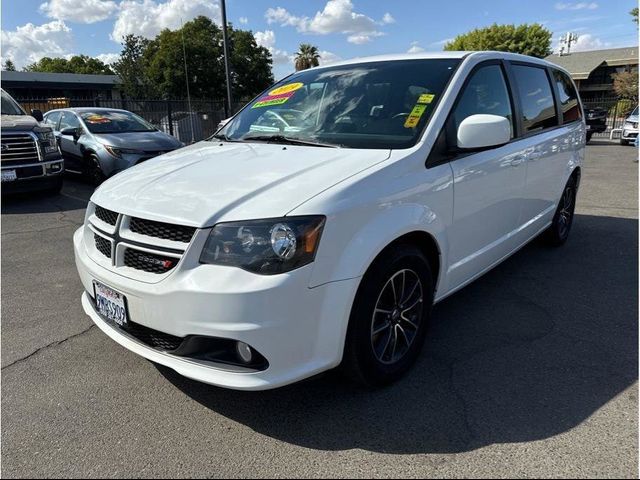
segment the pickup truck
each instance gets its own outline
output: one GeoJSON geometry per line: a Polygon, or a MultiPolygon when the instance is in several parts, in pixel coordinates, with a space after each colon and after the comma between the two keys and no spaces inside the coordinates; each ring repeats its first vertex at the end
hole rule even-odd
{"type": "Polygon", "coordinates": [[[1,121],[0,132],[1,136],[0,153],[1,188],[2,194],[39,190],[44,190],[50,193],[56,193],[60,191],[63,181],[64,163],[53,130],[48,126],[41,124],[43,117],[41,110],[31,110],[31,116],[27,114],[9,94],[0,88],[1,106],[1,121]]]}

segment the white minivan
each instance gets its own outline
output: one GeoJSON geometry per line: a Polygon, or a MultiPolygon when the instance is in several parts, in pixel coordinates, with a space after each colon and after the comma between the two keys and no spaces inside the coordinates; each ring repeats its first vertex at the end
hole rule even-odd
{"type": "Polygon", "coordinates": [[[432,305],[459,290],[542,233],[552,245],[563,245],[571,228],[585,145],[585,126],[582,107],[574,84],[565,70],[540,59],[498,52],[439,52],[362,58],[294,73],[255,98],[210,139],[164,155],[127,170],[106,181],[92,196],[84,224],[74,235],[76,263],[84,288],[81,305],[101,330],[123,347],[192,379],[233,389],[260,390],[282,386],[339,366],[353,378],[371,386],[395,381],[415,363],[425,339],[432,305]]]}

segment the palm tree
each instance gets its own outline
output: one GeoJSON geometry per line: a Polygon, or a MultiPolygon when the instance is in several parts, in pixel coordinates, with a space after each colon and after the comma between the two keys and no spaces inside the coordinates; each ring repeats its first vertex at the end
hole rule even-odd
{"type": "Polygon", "coordinates": [[[309,44],[301,44],[295,58],[295,67],[296,71],[302,70],[317,66],[319,65],[320,54],[319,53],[317,47],[309,44]]]}

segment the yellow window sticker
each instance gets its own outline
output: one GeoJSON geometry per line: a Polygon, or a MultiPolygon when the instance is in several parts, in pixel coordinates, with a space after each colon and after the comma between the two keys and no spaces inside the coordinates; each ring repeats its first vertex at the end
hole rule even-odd
{"type": "Polygon", "coordinates": [[[283,97],[270,98],[272,97],[264,97],[267,98],[267,99],[256,102],[251,108],[257,108],[275,105],[278,105],[286,103],[289,99],[291,97],[285,96],[281,96],[283,97]]]}
{"type": "Polygon", "coordinates": [[[435,96],[434,94],[422,94],[418,99],[417,103],[422,104],[430,104],[433,100],[435,96]]]}
{"type": "Polygon", "coordinates": [[[416,104],[413,109],[407,118],[404,124],[404,128],[414,128],[419,122],[421,117],[424,113],[427,107],[426,105],[416,104]]]}
{"type": "Polygon", "coordinates": [[[281,95],[287,93],[292,92],[301,88],[305,85],[304,84],[300,82],[296,82],[296,83],[287,84],[270,91],[268,95],[270,96],[281,95]]]}

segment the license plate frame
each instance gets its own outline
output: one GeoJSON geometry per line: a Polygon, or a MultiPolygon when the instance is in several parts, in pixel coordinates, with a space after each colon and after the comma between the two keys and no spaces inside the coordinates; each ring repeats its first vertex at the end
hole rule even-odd
{"type": "Polygon", "coordinates": [[[95,303],[99,314],[105,319],[113,323],[122,328],[126,327],[129,321],[128,306],[126,296],[120,292],[95,280],[93,282],[95,303]]]}
{"type": "Polygon", "coordinates": [[[10,169],[8,170],[2,170],[1,172],[1,176],[0,178],[2,183],[8,182],[12,182],[17,180],[17,174],[15,169],[10,169]]]}

